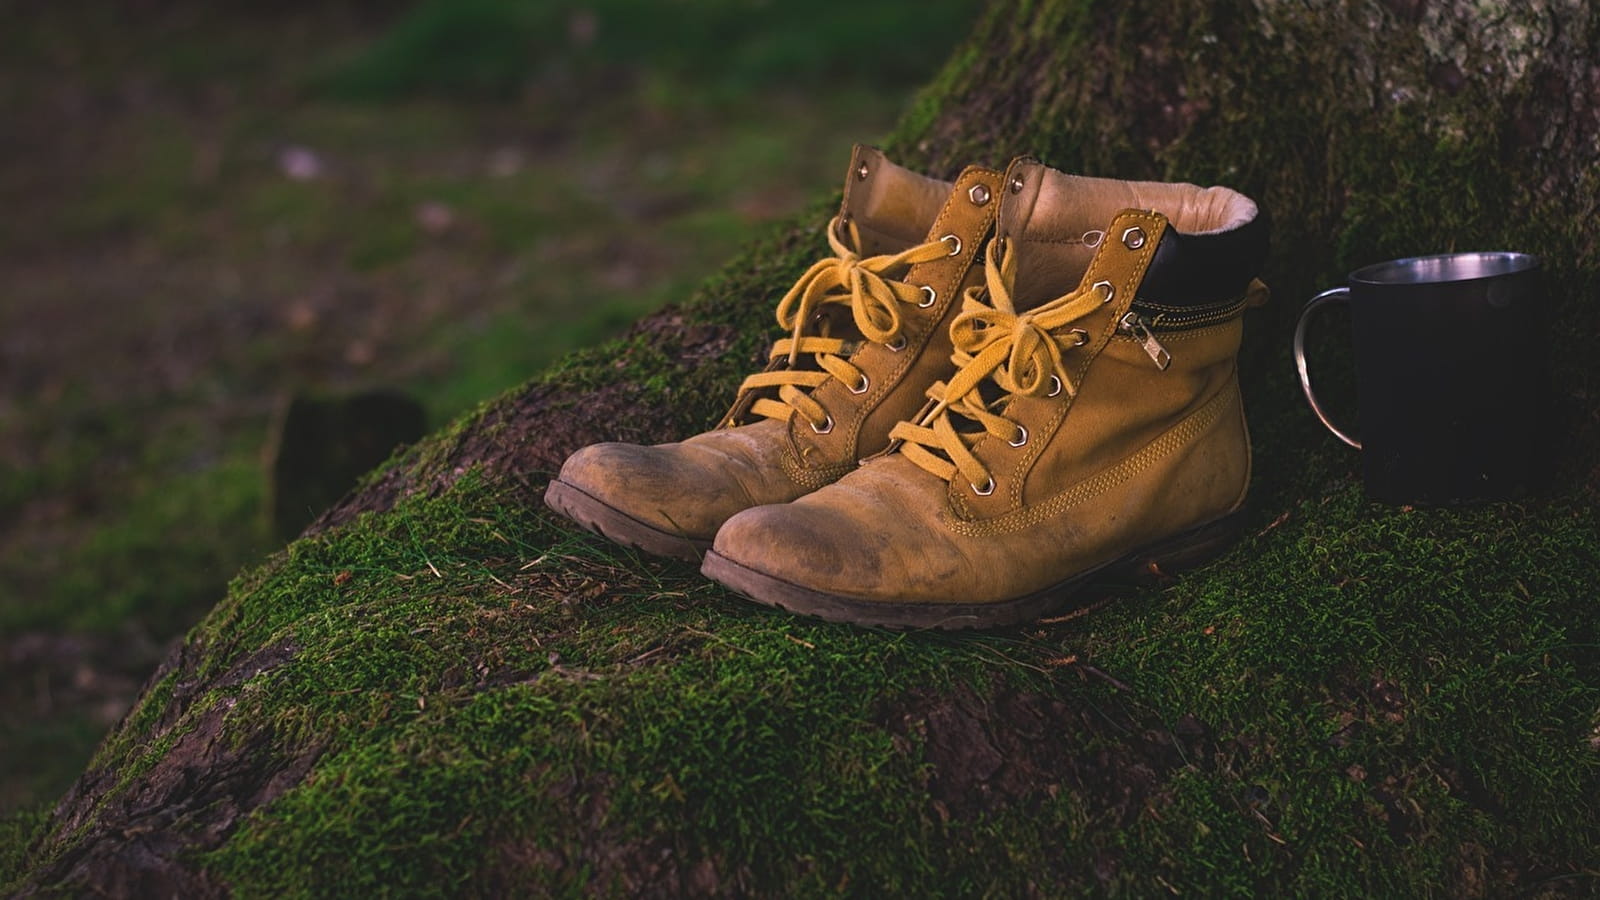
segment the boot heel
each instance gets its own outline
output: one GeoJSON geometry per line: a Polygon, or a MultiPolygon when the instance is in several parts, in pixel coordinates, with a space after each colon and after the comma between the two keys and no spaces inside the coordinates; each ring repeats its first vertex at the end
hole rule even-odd
{"type": "Polygon", "coordinates": [[[1244,528],[1246,511],[1241,509],[1214,521],[1166,539],[1132,554],[1125,562],[1124,571],[1137,580],[1158,582],[1178,573],[1205,563],[1222,554],[1238,540],[1244,528]]]}

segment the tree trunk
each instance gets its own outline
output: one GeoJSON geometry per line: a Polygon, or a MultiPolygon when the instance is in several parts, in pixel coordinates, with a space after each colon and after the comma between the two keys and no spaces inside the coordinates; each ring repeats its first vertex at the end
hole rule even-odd
{"type": "Polygon", "coordinates": [[[862,632],[756,612],[676,565],[620,554],[544,515],[536,498],[566,453],[595,439],[664,440],[703,428],[768,342],[770,303],[818,249],[812,219],[750,249],[696,296],[432,438],[327,513],[302,540],[246,575],[168,661],[33,842],[13,889],[81,894],[353,893],[374,888],[480,894],[544,889],[645,894],[1216,892],[1388,893],[1594,890],[1600,676],[1592,652],[1600,381],[1589,350],[1600,333],[1595,215],[1600,178],[1600,11],[1579,0],[1524,3],[1003,0],[992,5],[890,139],[891,156],[940,175],[1025,153],[1085,175],[1230,184],[1261,200],[1275,221],[1274,305],[1250,321],[1243,375],[1257,444],[1256,533],[1239,552],[1160,591],[1129,592],[1087,616],[999,635],[953,638],[862,632]],[[1296,301],[1363,263],[1447,249],[1530,250],[1544,259],[1564,339],[1550,348],[1569,434],[1556,496],[1511,509],[1409,512],[1364,506],[1346,457],[1302,410],[1286,352],[1296,301]]]}

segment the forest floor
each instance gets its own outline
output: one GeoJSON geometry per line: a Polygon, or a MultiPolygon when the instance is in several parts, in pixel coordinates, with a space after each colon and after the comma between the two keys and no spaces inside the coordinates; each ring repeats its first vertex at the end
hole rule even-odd
{"type": "Polygon", "coordinates": [[[524,380],[572,348],[596,342],[684,293],[745,242],[752,227],[795,212],[838,179],[852,142],[884,134],[971,14],[969,1],[940,3],[921,35],[925,58],[853,52],[893,27],[893,17],[848,24],[845,3],[823,4],[797,23],[766,14],[787,43],[747,41],[741,57],[704,63],[695,55],[729,27],[731,3],[707,3],[698,20],[670,25],[700,38],[637,54],[638,35],[669,27],[619,2],[572,6],[552,33],[540,3],[422,3],[397,14],[369,4],[120,4],[21,2],[0,40],[0,187],[9,214],[0,218],[0,816],[51,804],[82,769],[99,738],[123,715],[163,651],[221,597],[230,576],[283,542],[268,526],[264,455],[286,397],[389,387],[419,400],[431,429],[524,380]],[[793,46],[826,48],[800,61],[784,55],[793,46]]]}

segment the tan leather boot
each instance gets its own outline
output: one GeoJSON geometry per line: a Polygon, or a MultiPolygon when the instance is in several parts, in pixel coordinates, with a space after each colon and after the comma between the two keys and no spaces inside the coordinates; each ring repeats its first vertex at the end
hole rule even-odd
{"type": "Polygon", "coordinates": [[[929,392],[937,404],[926,414],[895,429],[893,447],[836,483],[787,505],[752,508],[725,523],[703,565],[704,574],[760,602],[832,620],[895,627],[970,628],[1029,621],[1059,609],[1097,573],[1153,566],[1168,572],[1216,553],[1234,537],[1250,477],[1250,449],[1236,369],[1244,306],[1265,300],[1266,288],[1254,279],[1267,249],[1267,227],[1254,202],[1229,188],[1077,178],[1020,160],[1009,169],[1000,218],[985,266],[986,288],[970,290],[952,328],[958,373],[929,392]]]}
{"type": "Polygon", "coordinates": [[[546,493],[546,504],[593,531],[652,553],[698,560],[723,522],[747,507],[787,502],[834,481],[888,445],[890,429],[922,407],[928,386],[952,373],[949,326],[965,288],[982,280],[977,254],[992,231],[1003,179],[999,171],[966,168],[953,185],[898,168],[874,149],[858,146],[851,160],[841,210],[827,231],[834,254],[813,265],[778,304],[777,322],[789,335],[774,344],[766,371],[747,377],[730,412],[716,429],[677,443],[654,446],[608,443],[585,447],[568,459],[546,493]]]}

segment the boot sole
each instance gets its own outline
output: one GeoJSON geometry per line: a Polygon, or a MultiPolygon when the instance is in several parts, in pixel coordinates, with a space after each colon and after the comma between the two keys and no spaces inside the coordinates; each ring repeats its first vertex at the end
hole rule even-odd
{"type": "Polygon", "coordinates": [[[902,603],[880,602],[816,591],[751,569],[710,550],[705,556],[701,574],[758,603],[826,621],[898,629],[966,630],[1024,624],[1068,609],[1077,593],[1097,582],[1152,582],[1217,557],[1236,541],[1244,526],[1243,509],[1206,524],[1175,535],[1036,592],[1017,598],[985,604],[902,603]]]}
{"type": "Polygon", "coordinates": [[[698,539],[665,531],[638,520],[570,484],[557,479],[548,484],[544,499],[547,506],[585,528],[614,542],[636,548],[650,554],[675,558],[693,562],[700,561],[711,548],[711,539],[698,539]]]}

